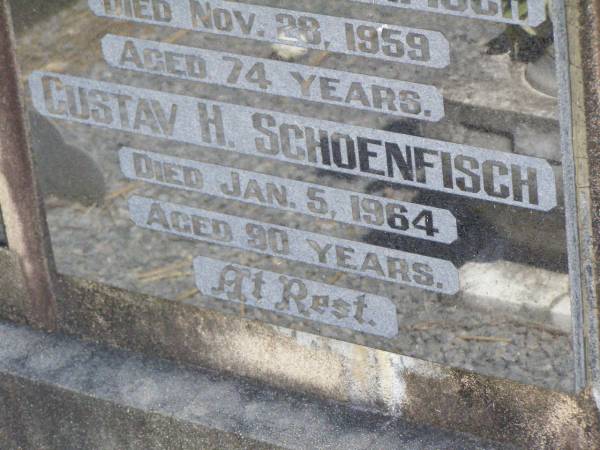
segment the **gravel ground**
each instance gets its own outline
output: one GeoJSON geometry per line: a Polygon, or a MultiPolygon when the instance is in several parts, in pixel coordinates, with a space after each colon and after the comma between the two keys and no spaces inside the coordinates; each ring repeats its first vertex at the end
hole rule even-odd
{"type": "MultiPolygon", "coordinates": [[[[240,314],[281,325],[331,336],[482,373],[563,390],[572,388],[572,354],[569,335],[538,323],[525,322],[517,315],[482,313],[462,303],[459,296],[440,295],[232,249],[178,238],[136,228],[129,218],[126,200],[132,193],[328,235],[409,249],[413,252],[447,257],[459,265],[469,260],[504,258],[518,260],[514,244],[493,234],[493,226],[464,222],[462,240],[451,252],[429,244],[393,240],[387,235],[294,214],[126,181],[118,166],[117,149],[127,146],[341,188],[433,203],[432,196],[368,182],[361,178],[337,177],[327,173],[210,149],[67,123],[56,123],[67,142],[92,156],[104,174],[109,193],[101,206],[87,207],[51,196],[47,200],[47,213],[57,265],[61,272],[92,279],[123,288],[240,314]],[[308,322],[304,323],[260,310],[245,310],[191,293],[194,288],[190,259],[198,254],[386,296],[398,306],[399,337],[388,340],[308,322]],[[143,276],[151,270],[166,267],[163,278],[143,276]]],[[[273,98],[200,84],[175,81],[167,78],[109,69],[99,53],[99,40],[107,32],[268,57],[274,52],[267,44],[98,19],[88,12],[85,0],[75,6],[28,28],[18,36],[18,51],[24,77],[33,70],[45,70],[282,111],[376,128],[390,127],[390,117],[283,98],[273,98]]],[[[530,115],[535,120],[555,117],[555,100],[533,93],[522,83],[523,64],[510,64],[507,56],[486,56],[484,43],[502,31],[502,26],[435,15],[406,14],[390,15],[388,9],[370,14],[369,5],[349,5],[339,0],[316,9],[320,2],[305,2],[306,9],[340,15],[407,24],[445,31],[453,52],[451,68],[442,71],[389,64],[361,58],[331,55],[322,62],[323,66],[438,85],[448,101],[530,115]]],[[[530,263],[545,267],[555,257],[538,253],[530,263]]],[[[470,144],[468,132],[445,139],[470,144]]],[[[453,199],[448,209],[463,208],[460,217],[470,210],[453,199]]],[[[318,55],[311,51],[299,61],[310,64],[318,55]]],[[[456,129],[450,119],[440,122],[439,128],[456,129]]],[[[564,263],[550,264],[555,270],[564,270],[564,263]]],[[[511,214],[508,207],[498,214],[511,214]]]]}

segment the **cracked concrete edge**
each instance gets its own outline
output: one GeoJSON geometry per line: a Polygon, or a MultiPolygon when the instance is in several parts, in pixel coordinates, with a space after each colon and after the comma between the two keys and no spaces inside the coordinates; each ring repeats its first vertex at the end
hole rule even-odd
{"type": "Polygon", "coordinates": [[[47,335],[17,326],[0,323],[0,446],[5,449],[28,448],[101,448],[105,449],[198,448],[294,448],[369,449],[373,448],[432,449],[456,448],[467,449],[497,449],[510,447],[482,440],[463,434],[446,432],[428,427],[412,425],[400,419],[356,409],[302,395],[295,395],[237,378],[220,375],[215,372],[190,368],[57,335],[47,335]]]}

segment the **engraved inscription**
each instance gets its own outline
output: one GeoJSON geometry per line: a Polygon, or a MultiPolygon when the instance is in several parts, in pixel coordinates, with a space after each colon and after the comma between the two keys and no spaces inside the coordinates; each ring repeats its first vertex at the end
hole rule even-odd
{"type": "Polygon", "coordinates": [[[449,43],[440,32],[315,14],[301,13],[289,10],[219,0],[203,1],[198,0],[176,1],[163,0],[150,2],[139,0],[88,0],[91,10],[99,16],[237,37],[307,48],[374,58],[397,62],[442,68],[449,64],[449,43]]]}
{"type": "Polygon", "coordinates": [[[443,293],[454,294],[459,290],[458,272],[452,263],[438,259],[323,235],[280,226],[276,226],[238,217],[160,201],[133,195],[129,200],[129,209],[132,220],[140,227],[206,242],[233,247],[336,270],[443,293]]]}
{"type": "Polygon", "coordinates": [[[382,5],[459,16],[487,20],[504,23],[527,25],[534,27],[540,25],[546,18],[545,0],[512,0],[508,1],[500,0],[349,0],[354,2],[367,3],[373,5],[382,5]]]}
{"type": "Polygon", "coordinates": [[[196,98],[48,73],[34,72],[30,78],[32,99],[37,110],[47,116],[189,143],[210,146],[297,164],[305,165],[500,203],[544,211],[551,210],[557,205],[556,184],[553,169],[546,160],[509,153],[488,150],[446,142],[359,127],[218,102],[207,102],[196,98]]]}
{"type": "Polygon", "coordinates": [[[310,320],[391,338],[398,334],[397,308],[388,298],[272,272],[229,263],[205,257],[198,257],[194,259],[195,282],[202,294],[218,298],[222,300],[259,308],[303,319],[310,320]]]}
{"type": "Polygon", "coordinates": [[[435,87],[419,84],[306,66],[235,54],[188,47],[107,34],[101,41],[105,59],[111,66],[144,72],[250,90],[263,93],[285,96],[401,116],[437,122],[444,117],[443,98],[435,87]]]}
{"type": "Polygon", "coordinates": [[[324,219],[330,219],[343,223],[356,225],[450,244],[457,239],[456,220],[449,211],[406,202],[392,201],[387,199],[338,189],[210,164],[187,160],[129,148],[122,148],[119,152],[120,164],[123,172],[128,178],[180,189],[199,192],[223,198],[232,199],[248,203],[296,212],[324,219]]]}

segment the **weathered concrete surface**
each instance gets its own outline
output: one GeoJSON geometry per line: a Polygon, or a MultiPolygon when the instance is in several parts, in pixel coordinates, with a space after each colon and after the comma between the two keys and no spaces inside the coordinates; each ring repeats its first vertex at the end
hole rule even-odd
{"type": "Polygon", "coordinates": [[[61,328],[69,333],[108,342],[117,346],[186,363],[191,363],[250,378],[291,392],[295,391],[361,407],[368,410],[430,424],[447,429],[473,433],[504,442],[516,442],[528,448],[594,448],[600,441],[599,415],[585,395],[575,396],[444,367],[408,357],[297,331],[288,330],[171,302],[123,292],[89,283],[63,280],[63,294],[61,304],[61,328]]]}
{"type": "Polygon", "coordinates": [[[409,424],[401,420],[366,412],[262,387],[240,379],[221,376],[213,372],[187,368],[63,337],[46,335],[10,325],[0,323],[0,448],[5,449],[124,449],[176,448],[181,449],[269,448],[420,449],[497,449],[510,447],[481,441],[472,437],[409,424]]]}

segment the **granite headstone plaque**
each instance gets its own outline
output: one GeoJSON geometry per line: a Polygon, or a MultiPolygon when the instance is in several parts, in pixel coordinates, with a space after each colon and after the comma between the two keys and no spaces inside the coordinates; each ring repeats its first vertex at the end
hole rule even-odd
{"type": "Polygon", "coordinates": [[[61,273],[180,302],[488,374],[565,390],[572,388],[571,322],[565,196],[562,167],[569,154],[561,146],[560,129],[571,125],[562,120],[557,101],[562,89],[555,74],[554,14],[543,0],[251,0],[83,0],[59,3],[35,18],[16,0],[18,55],[27,89],[32,138],[57,268],[61,273]]]}

